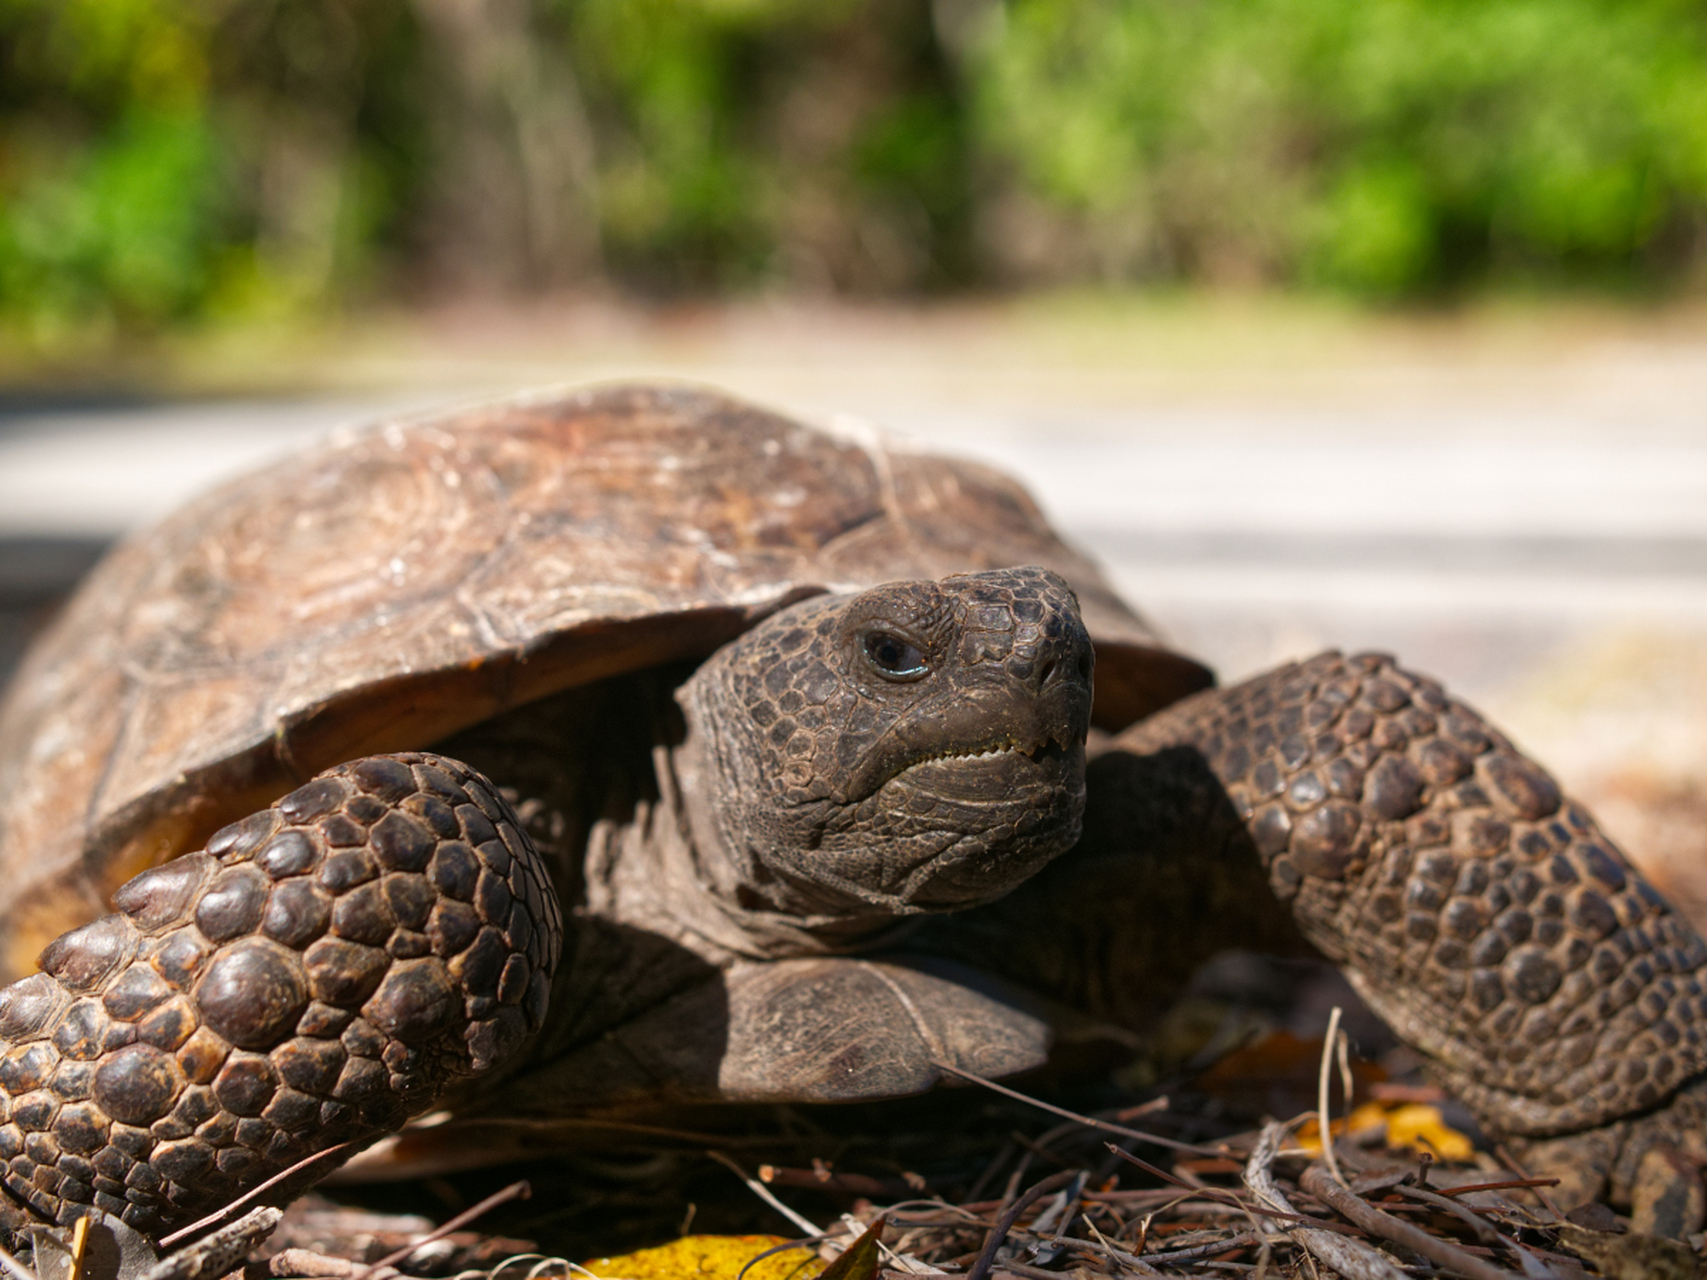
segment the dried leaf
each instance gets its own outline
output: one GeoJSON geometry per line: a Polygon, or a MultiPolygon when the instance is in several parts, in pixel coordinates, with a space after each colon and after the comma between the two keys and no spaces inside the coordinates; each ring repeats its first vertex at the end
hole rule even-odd
{"type": "MultiPolygon", "coordinates": [[[[618,1256],[597,1259],[584,1264],[593,1275],[619,1280],[737,1280],[745,1266],[760,1254],[785,1242],[781,1237],[761,1235],[729,1236],[698,1235],[684,1237],[665,1245],[618,1256]]],[[[779,1252],[759,1261],[746,1271],[745,1280],[818,1280],[826,1266],[810,1248],[798,1247],[779,1252]]]]}
{"type": "Polygon", "coordinates": [[[35,1227],[26,1232],[32,1243],[34,1272],[42,1280],[68,1280],[80,1274],[84,1280],[136,1280],[158,1263],[159,1255],[150,1240],[117,1218],[97,1211],[86,1215],[87,1232],[80,1264],[73,1264],[68,1233],[60,1227],[35,1227]]]}
{"type": "Polygon", "coordinates": [[[847,1248],[821,1275],[817,1280],[875,1280],[880,1259],[879,1240],[885,1220],[880,1217],[847,1248]]]}

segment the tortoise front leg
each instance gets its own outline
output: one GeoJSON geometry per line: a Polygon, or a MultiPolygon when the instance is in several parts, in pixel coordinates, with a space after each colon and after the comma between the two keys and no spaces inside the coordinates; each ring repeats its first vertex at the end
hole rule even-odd
{"type": "Polygon", "coordinates": [[[1183,747],[1200,754],[1224,787],[1262,860],[1270,885],[1312,943],[1342,966],[1359,991],[1402,1037],[1437,1060],[1454,1090],[1500,1133],[1540,1135],[1580,1130],[1658,1106],[1707,1064],[1706,945],[1603,835],[1585,810],[1563,800],[1555,782],[1477,714],[1384,657],[1329,654],[1229,689],[1196,696],[1120,736],[1116,748],[1137,755],[1183,747]]]}
{"type": "MultiPolygon", "coordinates": [[[[558,904],[532,846],[495,788],[472,769],[442,757],[408,754],[362,760],[330,770],[267,809],[214,835],[207,848],[134,878],[114,896],[118,912],[60,937],[43,952],[40,972],[0,990],[0,1226],[72,1219],[94,1206],[150,1233],[193,1220],[318,1151],[371,1140],[428,1106],[446,1085],[505,1060],[542,1019],[563,934],[558,904]]],[[[319,1177],[338,1163],[333,1157],[312,1170],[319,1177]]]]}
{"type": "MultiPolygon", "coordinates": [[[[1358,991],[1404,1040],[1430,1056],[1440,1078],[1491,1130],[1573,1180],[1579,1195],[1597,1194],[1610,1171],[1615,1195],[1629,1195],[1644,1151],[1665,1143],[1699,1154],[1707,1044],[1707,946],[1549,777],[1473,710],[1384,657],[1328,653],[1232,687],[1198,694],[1122,733],[1093,765],[1084,842],[1045,875],[1070,884],[1097,926],[1116,902],[1135,913],[1133,942],[1103,926],[1091,931],[1107,972],[1124,985],[1143,984],[1148,931],[1181,932],[1196,954],[1215,936],[1225,945],[1257,946],[1275,927],[1247,897],[1257,867],[1304,937],[1341,966],[1358,991]],[[1156,851],[1184,859],[1203,885],[1183,896],[1156,851]],[[1143,877],[1160,873],[1163,894],[1147,902],[1143,877]],[[1151,795],[1106,794],[1110,785],[1161,788],[1151,795]]],[[[1042,884],[998,908],[1070,939],[1080,925],[1071,903],[1042,884]],[[1038,925],[1058,901],[1058,921],[1038,925]]],[[[1134,997],[1096,992],[1085,974],[1049,974],[1073,980],[1058,993],[1108,1006],[1134,997]]]]}

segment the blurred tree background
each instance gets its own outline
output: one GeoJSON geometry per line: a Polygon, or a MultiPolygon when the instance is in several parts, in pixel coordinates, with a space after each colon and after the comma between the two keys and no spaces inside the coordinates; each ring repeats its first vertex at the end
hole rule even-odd
{"type": "Polygon", "coordinates": [[[442,298],[555,294],[591,287],[674,298],[770,289],[884,297],[1064,284],[1223,283],[1320,287],[1381,299],[1428,299],[1514,284],[1660,292],[1691,289],[1707,264],[1707,6],[1672,0],[329,0],[0,0],[0,326],[29,340],[442,298]]]}

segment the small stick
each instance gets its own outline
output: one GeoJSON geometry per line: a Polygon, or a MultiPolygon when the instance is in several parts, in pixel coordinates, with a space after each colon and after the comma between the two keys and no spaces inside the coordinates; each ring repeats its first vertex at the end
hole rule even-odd
{"type": "Polygon", "coordinates": [[[978,1085],[1050,1113],[1092,1128],[1171,1149],[1193,1154],[1219,1157],[1227,1155],[1225,1151],[1182,1142],[1092,1118],[1042,1101],[941,1060],[932,1058],[932,1063],[938,1068],[978,1085]]]}
{"type": "Polygon", "coordinates": [[[295,1280],[343,1280],[364,1269],[364,1265],[354,1260],[320,1253],[308,1248],[291,1247],[281,1250],[268,1259],[269,1272],[276,1277],[289,1277],[295,1280]]]}
{"type": "Polygon", "coordinates": [[[1151,1263],[1169,1263],[1190,1260],[1262,1242],[1259,1232],[1241,1232],[1222,1241],[1210,1242],[1173,1251],[1152,1253],[1145,1260],[1151,1263]]]}
{"type": "Polygon", "coordinates": [[[1282,1212],[1275,1209],[1247,1205],[1232,1193],[1209,1187],[1194,1187],[1112,1144],[1105,1144],[1111,1151],[1155,1176],[1162,1178],[1186,1192],[1175,1205],[1193,1201],[1200,1201],[1237,1210],[1246,1214],[1259,1214],[1266,1217],[1290,1219],[1307,1224],[1316,1229],[1356,1234],[1355,1229],[1348,1229],[1338,1224],[1290,1211],[1282,1212]]]}
{"type": "Polygon", "coordinates": [[[1389,1188],[1390,1192],[1418,1201],[1452,1215],[1467,1225],[1480,1243],[1488,1245],[1498,1244],[1503,1238],[1497,1230],[1483,1218],[1468,1207],[1433,1190],[1400,1184],[1389,1188]]]}
{"type": "Polygon", "coordinates": [[[1435,1185],[1431,1189],[1444,1196],[1453,1197],[1469,1193],[1510,1189],[1541,1188],[1557,1185],[1561,1179],[1555,1178],[1523,1178],[1491,1183],[1469,1184],[1452,1187],[1435,1185]]]}
{"type": "Polygon", "coordinates": [[[998,1250],[1021,1213],[1041,1197],[1066,1185],[1079,1175],[1079,1170],[1067,1169],[1045,1178],[1028,1189],[1004,1211],[987,1237],[982,1250],[965,1280],[985,1280],[994,1262],[998,1250]]]}
{"type": "Polygon", "coordinates": [[[74,1221],[70,1251],[70,1269],[69,1280],[81,1280],[84,1261],[92,1219],[89,1215],[83,1215],[74,1221]]]}
{"type": "Polygon", "coordinates": [[[1433,1261],[1438,1265],[1477,1280],[1517,1280],[1512,1273],[1488,1263],[1457,1246],[1401,1220],[1369,1204],[1332,1179],[1323,1165],[1311,1165],[1303,1174],[1299,1185],[1365,1230],[1398,1244],[1433,1261]]]}
{"type": "Polygon", "coordinates": [[[1439,1209],[1460,1219],[1469,1227],[1479,1242],[1485,1245],[1503,1245],[1515,1254],[1526,1275],[1532,1277],[1550,1277],[1557,1280],[1556,1274],[1514,1239],[1505,1235],[1484,1217],[1435,1189],[1428,1189],[1405,1185],[1397,1185],[1391,1189],[1396,1193],[1439,1209]]]}
{"type": "Polygon", "coordinates": [[[214,1280],[225,1275],[245,1260],[259,1244],[270,1236],[284,1215],[281,1209],[271,1206],[257,1206],[235,1221],[224,1225],[143,1270],[137,1280],[214,1280]]]}
{"type": "Polygon", "coordinates": [[[1332,1177],[1343,1187],[1347,1184],[1335,1156],[1330,1124],[1330,1072],[1335,1043],[1338,1039],[1342,1008],[1336,1004],[1332,1009],[1324,1042],[1318,1080],[1318,1125],[1322,1148],[1332,1177]]]}
{"type": "Polygon", "coordinates": [[[1156,1277],[1160,1275],[1153,1266],[1138,1256],[1121,1249],[1108,1240],[1087,1215],[1080,1213],[1085,1225],[1102,1251],[1119,1264],[1148,1277],[1156,1277]]]}
{"type": "MultiPolygon", "coordinates": [[[[788,1240],[771,1247],[749,1259],[737,1274],[736,1280],[743,1280],[749,1271],[760,1262],[770,1257],[809,1245],[814,1242],[807,1240],[788,1240]]],[[[597,1280],[591,1272],[578,1268],[578,1272],[597,1280]]],[[[496,1280],[495,1274],[488,1280],[496,1280]]]]}
{"type": "MultiPolygon", "coordinates": [[[[1349,1280],[1406,1280],[1405,1274],[1386,1256],[1364,1242],[1315,1227],[1293,1227],[1284,1232],[1302,1247],[1314,1273],[1313,1254],[1349,1280]]],[[[1274,1182],[1272,1164],[1287,1133],[1287,1127],[1273,1121],[1263,1127],[1260,1140],[1246,1167],[1244,1181],[1253,1192],[1272,1207],[1293,1214],[1294,1207],[1274,1182]]]]}
{"type": "Polygon", "coordinates": [[[10,1253],[3,1248],[0,1248],[0,1269],[14,1280],[37,1280],[36,1276],[10,1253]]]}
{"type": "Polygon", "coordinates": [[[734,1172],[756,1195],[791,1222],[815,1238],[823,1238],[827,1233],[782,1202],[761,1182],[748,1176],[738,1164],[726,1155],[715,1150],[709,1150],[706,1154],[734,1172]]]}
{"type": "MultiPolygon", "coordinates": [[[[1526,1181],[1538,1183],[1542,1180],[1531,1179],[1525,1168],[1516,1159],[1504,1145],[1495,1145],[1495,1154],[1511,1169],[1516,1172],[1526,1181]]],[[[1553,1214],[1555,1219],[1561,1222],[1566,1220],[1566,1215],[1539,1184],[1533,1188],[1537,1197],[1546,1209],[1553,1214]]],[[[1551,1184],[1556,1184],[1558,1179],[1554,1179],[1551,1184]]]]}
{"type": "Polygon", "coordinates": [[[346,1142],[312,1154],[271,1177],[204,1217],[158,1240],[157,1244],[162,1251],[166,1251],[180,1241],[230,1216],[238,1209],[265,1192],[316,1162],[336,1154],[347,1154],[354,1144],[346,1142]]]}
{"type": "Polygon", "coordinates": [[[528,1199],[531,1195],[531,1185],[523,1180],[512,1184],[487,1197],[428,1233],[383,1257],[358,1273],[352,1280],[365,1280],[379,1270],[405,1259],[422,1247],[455,1232],[499,1205],[514,1199],[528,1199]]]}
{"type": "Polygon", "coordinates": [[[842,1172],[829,1169],[802,1169],[763,1164],[758,1169],[759,1180],[769,1185],[804,1187],[826,1191],[885,1198],[909,1194],[916,1190],[900,1179],[881,1179],[863,1174],[842,1172]]]}

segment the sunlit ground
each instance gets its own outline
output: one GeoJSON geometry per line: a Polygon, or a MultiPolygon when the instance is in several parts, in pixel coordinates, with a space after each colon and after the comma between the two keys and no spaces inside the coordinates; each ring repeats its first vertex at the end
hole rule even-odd
{"type": "Polygon", "coordinates": [[[700,380],[850,430],[869,423],[938,448],[982,456],[1023,475],[1067,535],[1101,556],[1121,588],[1180,646],[1209,659],[1230,679],[1328,645],[1385,648],[1436,674],[1495,716],[1599,809],[1612,831],[1707,919],[1707,309],[1508,303],[1447,314],[1377,314],[1323,302],[1186,296],[1141,300],[1085,296],[916,308],[759,301],[733,307],[650,310],[615,303],[451,310],[329,326],[282,326],[182,339],[119,358],[70,357],[56,370],[0,355],[0,374],[21,390],[0,418],[0,537],[90,540],[118,535],[215,480],[342,422],[544,385],[639,376],[700,380]]]}

